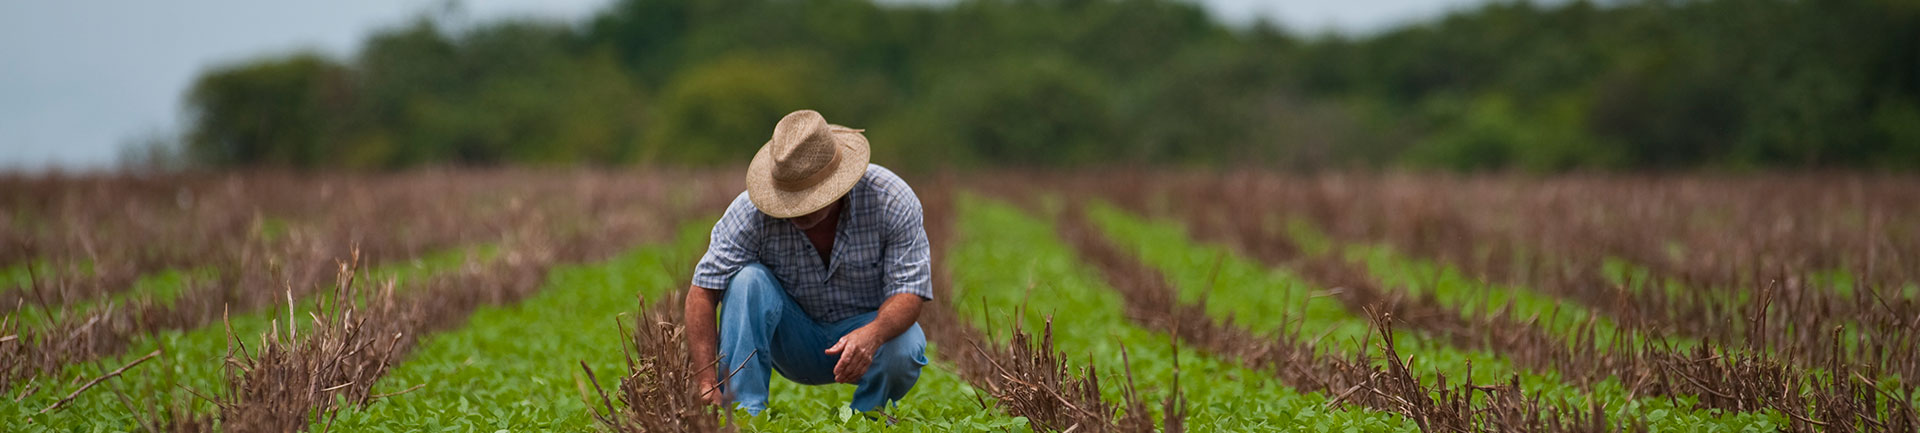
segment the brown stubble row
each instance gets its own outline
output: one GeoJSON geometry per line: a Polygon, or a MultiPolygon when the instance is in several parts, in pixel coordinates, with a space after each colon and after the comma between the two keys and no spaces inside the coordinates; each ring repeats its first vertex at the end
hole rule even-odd
{"type": "MultiPolygon", "coordinates": [[[[962,377],[994,397],[1006,414],[1026,417],[1037,431],[1143,432],[1157,430],[1147,402],[1133,382],[1129,369],[1123,369],[1123,400],[1115,402],[1104,399],[1097,365],[1090,359],[1082,366],[1076,366],[1065,353],[1053,348],[1051,320],[1036,335],[1023,328],[1020,312],[999,311],[1013,325],[1007,329],[1004,341],[991,334],[1001,331],[994,324],[995,311],[982,311],[980,326],[985,326],[989,333],[984,333],[952,307],[955,301],[966,295],[965,288],[953,285],[952,270],[939,251],[958,238],[955,231],[957,180],[945,176],[932,188],[921,192],[928,235],[936,250],[935,287],[946,289],[943,298],[926,305],[921,321],[931,343],[941,348],[940,355],[954,365],[962,377]]],[[[1158,403],[1162,410],[1159,428],[1163,431],[1184,431],[1184,407],[1176,384],[1171,397],[1158,403]]]]}
{"type": "MultiPolygon", "coordinates": [[[[568,204],[536,213],[542,215],[508,233],[500,246],[502,253],[488,263],[469,265],[456,272],[436,275],[412,289],[396,295],[390,287],[357,306],[339,300],[354,299],[352,279],[343,279],[330,299],[331,312],[313,316],[304,339],[275,331],[259,336],[260,343],[250,352],[243,336],[235,336],[227,360],[229,368],[228,392],[217,402],[219,423],[227,431],[292,431],[307,428],[311,419],[329,420],[340,409],[335,400],[361,408],[386,395],[371,394],[373,385],[393,362],[403,359],[424,335],[460,326],[469,314],[484,306],[513,304],[537,293],[553,265],[603,260],[638,243],[670,238],[679,223],[728,202],[732,185],[713,176],[689,173],[675,176],[676,181],[599,176],[577,177],[557,183],[551,193],[572,195],[568,204]],[[675,202],[667,193],[691,194],[675,202]],[[663,183],[679,190],[662,190],[663,183]]],[[[173,421],[191,426],[211,424],[205,417],[173,421]]],[[[352,276],[350,269],[342,273],[343,278],[352,276]]]]}
{"type": "Polygon", "coordinates": [[[1920,299],[1901,297],[1898,286],[1913,281],[1920,255],[1919,185],[1908,179],[1767,177],[1747,180],[1637,179],[1508,180],[1386,177],[1291,179],[1242,175],[1196,184],[1213,195],[1259,197],[1238,209],[1216,208],[1218,212],[1304,215],[1345,242],[1383,242],[1461,269],[1490,282],[1529,287],[1581,303],[1627,327],[1653,335],[1679,335],[1777,355],[1807,367],[1845,361],[1908,377],[1920,377],[1920,299]],[[1654,280],[1614,284],[1601,275],[1602,262],[1611,256],[1649,265],[1654,280]],[[1811,283],[1812,274],[1838,267],[1862,276],[1851,297],[1834,287],[1811,283]],[[1850,226],[1849,209],[1859,209],[1863,220],[1884,222],[1850,226]],[[1730,224],[1700,224],[1699,219],[1733,220],[1730,224]],[[1751,302],[1727,302],[1735,295],[1749,296],[1751,302]],[[1660,282],[1678,280],[1672,292],[1660,282]],[[1669,254],[1669,244],[1678,246],[1681,254],[1669,254]]]}
{"type": "Polygon", "coordinates": [[[58,307],[124,290],[142,275],[170,268],[189,268],[225,255],[223,250],[249,241],[257,222],[257,212],[284,212],[297,203],[264,192],[297,188],[293,179],[275,176],[216,178],[193,176],[166,176],[154,179],[104,175],[100,178],[0,180],[11,199],[7,203],[6,224],[0,225],[0,241],[5,244],[4,266],[22,266],[36,261],[32,284],[0,291],[0,311],[11,311],[24,304],[58,307]]]}
{"type": "Polygon", "coordinates": [[[0,312],[29,304],[52,310],[124,291],[139,277],[168,269],[230,268],[247,248],[279,249],[289,240],[277,232],[314,231],[329,239],[358,245],[366,259],[375,263],[408,258],[497,232],[497,227],[457,224],[480,212],[512,212],[512,203],[499,202],[497,178],[525,177],[481,172],[433,171],[383,175],[304,174],[263,172],[216,175],[173,175],[123,179],[118,175],[35,183],[35,191],[17,203],[45,206],[16,208],[10,225],[3,226],[11,250],[30,255],[15,265],[40,260],[50,272],[36,272],[26,287],[0,291],[0,312]]]}
{"type": "MultiPolygon", "coordinates": [[[[1378,347],[1378,355],[1367,348],[1344,354],[1321,346],[1319,339],[1303,335],[1299,329],[1275,329],[1262,336],[1231,320],[1215,320],[1207,314],[1205,293],[1195,302],[1180,302],[1167,278],[1106,239],[1085,216],[1080,202],[1068,203],[1057,215],[1059,234],[1125,299],[1129,318],[1146,328],[1163,332],[1221,359],[1234,360],[1251,369],[1270,372],[1287,385],[1302,392],[1320,392],[1333,397],[1330,407],[1345,404],[1404,415],[1425,431],[1612,431],[1629,429],[1632,425],[1612,425],[1596,410],[1570,410],[1568,405],[1546,402],[1523,391],[1517,377],[1504,384],[1475,384],[1470,381],[1450,386],[1444,373],[1432,382],[1421,382],[1409,356],[1402,356],[1393,345],[1393,327],[1405,322],[1428,327],[1447,321],[1426,312],[1377,303],[1347,302],[1356,314],[1369,317],[1375,331],[1365,344],[1378,347]]],[[[1492,331],[1473,323],[1455,323],[1463,337],[1474,331],[1492,331]]],[[[1377,293],[1342,295],[1343,301],[1367,299],[1377,293]]],[[[1282,323],[1298,323],[1282,318],[1282,323]]]]}
{"type": "Polygon", "coordinates": [[[581,366],[601,400],[597,408],[590,404],[594,418],[610,431],[622,433],[695,432],[738,431],[736,427],[722,419],[732,413],[716,410],[701,397],[706,392],[723,392],[724,388],[699,389],[702,376],[717,375],[715,365],[695,366],[686,342],[683,304],[670,297],[654,301],[636,317],[631,332],[622,327],[622,334],[629,336],[620,348],[625,356],[627,373],[620,377],[613,396],[599,386],[596,373],[583,361],[581,366]]]}
{"type": "MultiPolygon", "coordinates": [[[[374,186],[342,188],[323,180],[310,184],[258,182],[281,186],[274,190],[250,191],[250,195],[297,198],[317,205],[307,224],[289,228],[278,239],[268,242],[252,235],[235,243],[210,246],[206,256],[190,259],[199,265],[215,267],[217,278],[191,280],[178,297],[170,301],[135,297],[126,302],[109,304],[82,315],[67,315],[39,329],[18,329],[16,344],[0,345],[0,357],[10,360],[0,383],[11,387],[14,382],[32,376],[57,372],[64,365],[118,353],[135,338],[168,329],[189,329],[207,324],[229,311],[244,312],[277,304],[289,293],[300,299],[320,289],[333,261],[350,255],[357,246],[373,247],[362,255],[368,263],[396,260],[451,245],[478,242],[489,238],[479,229],[517,225],[509,222],[461,224],[448,223],[456,215],[471,213],[484,216],[469,219],[527,220],[526,211],[477,212],[466,203],[448,197],[478,198],[478,189],[465,194],[449,194],[438,189],[455,184],[468,184],[424,176],[405,181],[371,182],[374,186]]],[[[111,292],[103,286],[85,290],[86,285],[63,285],[47,288],[28,288],[35,299],[49,299],[40,293],[57,293],[52,298],[74,299],[111,292]]],[[[140,250],[150,242],[168,243],[170,239],[128,238],[112,244],[102,244],[100,250],[140,250]]],[[[178,231],[166,236],[196,238],[192,231],[178,231]]],[[[46,308],[59,308],[59,303],[47,302],[46,308]]]]}
{"type": "MultiPolygon", "coordinates": [[[[48,330],[65,332],[74,338],[41,340],[33,343],[45,347],[82,346],[101,350],[82,350],[79,358],[51,358],[54,363],[87,359],[86,353],[115,350],[118,338],[102,338],[89,345],[74,341],[101,326],[127,332],[193,326],[203,322],[208,313],[226,305],[252,306],[265,291],[245,290],[286,280],[302,291],[319,285],[327,275],[327,264],[356,246],[369,264],[397,262],[432,251],[488,240],[527,214],[519,196],[541,197],[497,188],[484,173],[430,172],[360,178],[319,175],[302,183],[283,174],[265,173],[226,179],[209,187],[188,179],[170,189],[180,195],[225,198],[195,200],[183,215],[139,216],[163,212],[110,213],[97,224],[87,224],[90,212],[111,212],[99,209],[69,212],[69,222],[41,232],[70,232],[93,253],[77,256],[55,254],[44,259],[54,263],[94,262],[99,273],[40,275],[32,285],[0,294],[6,300],[5,312],[30,302],[44,312],[70,307],[72,303],[126,290],[134,277],[167,268],[203,267],[215,270],[216,278],[195,280],[177,303],[136,297],[84,315],[67,315],[48,330]],[[267,211],[283,212],[291,222],[268,240],[263,225],[267,211]],[[114,236],[126,225],[157,225],[165,228],[138,232],[139,236],[114,236]],[[241,233],[194,224],[194,220],[244,221],[230,225],[241,233]],[[155,254],[166,256],[167,260],[130,265],[127,258],[155,254]]],[[[158,202],[139,193],[169,189],[162,186],[127,187],[118,197],[91,195],[52,200],[57,203],[93,203],[126,200],[128,204],[158,202]]],[[[70,193],[112,192],[69,187],[70,193]]],[[[57,355],[71,350],[34,350],[57,355]]]]}
{"type": "MultiPolygon", "coordinates": [[[[493,238],[554,200],[589,200],[578,204],[585,210],[636,199],[658,200],[669,198],[661,188],[672,183],[637,177],[584,173],[561,174],[524,170],[480,170],[472,171],[428,171],[378,175],[306,174],[268,172],[210,176],[167,175],[144,184],[112,176],[35,183],[35,200],[17,199],[17,203],[52,206],[44,209],[27,208],[19,212],[39,221],[31,227],[4,226],[14,249],[48,263],[58,272],[36,274],[35,283],[16,290],[0,291],[0,312],[28,304],[53,309],[123,291],[138,277],[163,270],[202,267],[230,269],[242,264],[251,249],[288,250],[300,248],[301,236],[326,240],[325,255],[340,257],[343,245],[355,245],[369,264],[401,261],[430,252],[493,238]],[[619,177],[639,184],[612,188],[604,186],[619,177]],[[606,194],[582,193],[592,189],[606,190],[606,194]],[[77,272],[82,265],[93,267],[92,272],[77,272]],[[643,192],[656,197],[631,197],[643,192]]],[[[665,176],[709,178],[714,175],[703,172],[672,172],[665,176]]]]}
{"type": "MultiPolygon", "coordinates": [[[[1069,429],[1076,431],[1088,430],[1090,426],[1098,431],[1153,431],[1153,421],[1128,372],[1124,401],[1111,403],[1101,400],[1096,369],[1091,361],[1076,374],[1066,355],[1052,347],[1050,319],[1038,339],[1020,327],[1021,312],[1000,312],[1003,317],[1011,313],[1013,326],[1005,343],[982,346],[979,342],[999,341],[992,335],[985,335],[966,323],[950,305],[938,305],[929,309],[922,323],[932,320],[928,337],[944,347],[963,344],[972,349],[972,359],[954,359],[965,377],[989,390],[1011,414],[1028,417],[1036,429],[1058,431],[1069,429]],[[964,330],[963,334],[943,336],[934,328],[964,330]],[[1125,408],[1117,417],[1115,409],[1125,408]]],[[[1028,209],[1041,209],[1036,186],[1045,184],[1032,182],[1036,176],[1027,174],[999,175],[968,175],[960,182],[969,190],[1012,201],[1028,209]]],[[[950,186],[928,203],[928,227],[931,235],[936,227],[951,237],[955,187],[950,186]],[[947,215],[937,224],[930,215],[947,215]]],[[[1186,407],[1177,382],[1170,397],[1160,402],[1162,410],[1162,428],[1167,431],[1184,431],[1186,407]]],[[[990,330],[997,330],[993,322],[994,312],[981,311],[982,324],[990,330]]],[[[935,268],[937,280],[951,282],[950,276],[940,274],[949,267],[941,266],[935,268]]],[[[952,296],[965,296],[963,287],[952,286],[952,296]]],[[[942,356],[954,357],[948,349],[942,356]]]]}
{"type": "MultiPolygon", "coordinates": [[[[1289,269],[1315,286],[1324,289],[1354,314],[1394,317],[1396,323],[1461,349],[1497,353],[1521,367],[1540,372],[1554,372],[1570,383],[1584,387],[1613,378],[1622,378],[1632,395],[1677,397],[1698,395],[1704,407],[1735,410],[1757,410],[1775,402],[1762,396],[1731,394],[1710,384],[1724,385],[1725,380],[1684,380],[1671,373],[1679,369],[1701,372],[1696,359],[1685,359],[1682,353],[1653,346],[1637,348],[1625,337],[1599,342],[1591,322],[1563,336],[1539,326],[1536,317],[1518,318],[1508,309],[1489,311],[1478,309],[1466,312],[1443,305],[1432,294],[1410,295],[1410,290],[1386,288],[1360,264],[1343,259],[1338,253],[1304,254],[1285,234],[1272,230],[1259,221],[1262,216],[1235,212],[1207,212],[1201,207],[1182,207],[1181,219],[1199,241],[1227,245],[1262,262],[1265,266],[1289,269]]],[[[1763,369],[1727,368],[1700,377],[1737,378],[1764,373],[1763,369]]],[[[1098,256],[1109,257],[1118,254],[1102,242],[1090,242],[1098,256]]],[[[1145,267],[1122,258],[1107,258],[1112,267],[1145,267]]],[[[1142,277],[1145,281],[1157,281],[1158,273],[1142,277]]],[[[1744,363],[1707,364],[1728,367],[1744,363]]],[[[1091,224],[1079,218],[1073,224],[1091,224]]]]}
{"type": "MultiPolygon", "coordinates": [[[[1680,349],[1652,339],[1635,343],[1624,333],[1602,341],[1595,335],[1591,322],[1566,339],[1537,325],[1536,318],[1514,318],[1506,310],[1465,316],[1438,303],[1431,295],[1420,297],[1404,296],[1405,290],[1385,290],[1358,264],[1325,254],[1280,261],[1273,257],[1260,257],[1270,264],[1295,270],[1318,287],[1340,288],[1333,292],[1353,312],[1386,312],[1412,328],[1462,349],[1490,351],[1512,361],[1518,366],[1537,372],[1557,372],[1562,379],[1583,387],[1618,377],[1631,395],[1665,397],[1671,400],[1693,397],[1705,408],[1744,411],[1771,409],[1790,416],[1795,431],[1819,431],[1839,424],[1849,431],[1908,431],[1917,420],[1912,409],[1879,412],[1875,406],[1900,399],[1878,393],[1865,379],[1855,379],[1851,376],[1879,377],[1873,369],[1833,363],[1821,366],[1827,371],[1841,373],[1838,382],[1814,371],[1776,359],[1704,341],[1691,349],[1680,349]]],[[[1208,240],[1232,245],[1276,241],[1270,231],[1208,240]]]]}
{"type": "MultiPolygon", "coordinates": [[[[308,427],[311,414],[322,414],[319,419],[329,419],[339,408],[332,405],[336,398],[348,405],[365,406],[380,396],[371,394],[372,386],[426,334],[460,325],[467,314],[484,305],[512,304],[536,291],[555,260],[552,246],[518,240],[502,247],[511,248],[500,257],[484,263],[472,263],[453,273],[436,275],[401,295],[394,292],[390,282],[361,305],[351,301],[361,296],[353,279],[351,266],[343,270],[338,290],[321,297],[324,307],[307,321],[288,317],[289,328],[258,336],[230,335],[227,392],[217,399],[217,418],[225,431],[241,432],[297,431],[308,427]]],[[[212,419],[188,420],[189,425],[211,425],[212,419]]]]}
{"type": "MultiPolygon", "coordinates": [[[[1575,332],[1574,341],[1568,342],[1526,321],[1517,321],[1503,313],[1465,317],[1429,298],[1390,297],[1365,273],[1363,266],[1329,255],[1303,256],[1266,220],[1272,211],[1256,200],[1235,200],[1220,191],[1189,190],[1175,195],[1170,205],[1200,239],[1232,245],[1272,265],[1293,268],[1321,287],[1339,287],[1338,296],[1352,311],[1383,311],[1460,348],[1495,351],[1524,367],[1538,371],[1555,371],[1580,386],[1611,377],[1620,377],[1634,395],[1697,396],[1704,407],[1734,410],[1775,409],[1792,417],[1794,430],[1838,428],[1860,431],[1908,431],[1916,421],[1913,408],[1898,397],[1876,391],[1871,384],[1885,372],[1876,366],[1840,362],[1839,346],[1831,347],[1836,355],[1817,359],[1817,369],[1838,374],[1831,377],[1777,358],[1708,341],[1691,350],[1680,350],[1655,341],[1632,342],[1621,335],[1609,341],[1595,341],[1591,328],[1575,332]],[[1894,410],[1878,411],[1880,405],[1892,406],[1894,410]]],[[[1115,199],[1138,209],[1148,207],[1140,195],[1115,199]]],[[[1138,188],[1116,188],[1111,191],[1138,192],[1138,188]]]]}
{"type": "MultiPolygon", "coordinates": [[[[1204,237],[1279,230],[1289,217],[1312,222],[1339,242],[1389,244],[1407,253],[1455,267],[1486,282],[1531,288],[1578,303],[1627,328],[1650,334],[1714,340],[1739,348],[1772,353],[1803,365],[1816,366],[1835,360],[1865,364],[1908,377],[1920,377],[1920,339],[1908,338],[1920,329],[1920,300],[1898,294],[1899,285],[1914,281],[1920,253],[1920,183],[1913,179],[1834,175],[1766,176],[1749,178],[1581,177],[1548,179],[1395,175],[1330,175],[1306,177],[1256,173],[1112,173],[1095,176],[1025,176],[1029,180],[1109,197],[1126,208],[1157,215],[1181,215],[1204,237]],[[1602,263],[1609,258],[1651,262],[1652,278],[1617,284],[1604,277],[1602,263]],[[1828,285],[1814,284],[1812,274],[1842,268],[1863,276],[1851,297],[1828,285]],[[1745,295],[1750,302],[1727,301],[1745,295]]],[[[1250,253],[1282,256],[1298,252],[1281,242],[1248,246],[1250,253]]]]}
{"type": "MultiPolygon", "coordinates": [[[[271,192],[279,200],[311,202],[320,213],[304,218],[315,222],[292,227],[275,243],[246,242],[218,252],[218,279],[195,281],[173,302],[137,298],[51,323],[43,328],[19,329],[17,317],[12,328],[3,331],[14,339],[0,342],[0,385],[59,370],[60,366],[118,353],[133,339],[167,329],[187,329],[212,323],[227,312],[242,313],[282,303],[287,295],[302,299],[320,289],[334,262],[359,248],[362,264],[398,261],[446,245],[472,244],[507,239],[508,233],[538,224],[574,240],[561,244],[559,254],[578,256],[608,253],[610,243],[593,239],[633,239],[630,235],[611,236],[580,229],[589,226],[616,233],[657,230],[658,220],[637,217],[628,209],[672,206],[670,188],[683,184],[714,185],[713,175],[698,173],[552,173],[487,171],[392,175],[392,179],[352,181],[349,188],[325,178],[271,192]]],[[[711,192],[700,192],[680,199],[713,201],[711,192]]]]}
{"type": "MultiPolygon", "coordinates": [[[[16,174],[0,175],[0,210],[0,244],[8,247],[0,251],[0,266],[20,265],[33,260],[86,257],[98,253],[92,250],[101,242],[111,243],[113,238],[158,237],[158,232],[177,230],[172,225],[195,222],[205,229],[247,224],[231,219],[225,208],[257,200],[249,194],[258,185],[292,183],[291,176],[182,174],[130,174],[66,175],[55,173],[39,176],[16,174]],[[110,234],[81,229],[111,227],[118,231],[110,234]]],[[[169,245],[182,250],[191,250],[190,245],[169,245]]],[[[216,230],[208,230],[202,233],[214,237],[216,230]]]]}
{"type": "MultiPolygon", "coordinates": [[[[615,432],[700,432],[737,431],[734,427],[722,421],[721,415],[701,399],[702,390],[696,390],[701,375],[715,374],[711,366],[694,366],[684,337],[683,304],[674,301],[680,297],[667,297],[648,304],[644,298],[638,301],[645,308],[635,317],[632,330],[622,329],[621,334],[629,336],[621,347],[627,362],[627,374],[621,377],[613,397],[601,388],[595,372],[582,361],[581,366],[601,398],[605,413],[595,407],[593,415],[602,425],[615,432]]],[[[701,199],[690,205],[681,220],[712,214],[713,210],[725,208],[739,189],[738,182],[716,180],[725,177],[717,174],[708,175],[708,187],[698,194],[701,199]]],[[[683,275],[676,287],[688,287],[690,279],[683,275]]],[[[693,263],[682,263],[690,269],[693,263]]]]}

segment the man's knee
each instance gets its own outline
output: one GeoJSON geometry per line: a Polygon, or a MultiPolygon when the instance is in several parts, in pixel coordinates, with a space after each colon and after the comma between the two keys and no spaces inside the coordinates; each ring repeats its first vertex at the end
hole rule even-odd
{"type": "Polygon", "coordinates": [[[739,326],[755,324],[751,326],[772,326],[787,300],[784,291],[771,271],[761,264],[753,263],[745,266],[734,274],[728,282],[726,290],[721,299],[720,313],[723,318],[720,327],[739,326]]]}
{"type": "Polygon", "coordinates": [[[770,270],[760,263],[752,263],[744,266],[733,275],[727,284],[725,301],[741,300],[746,297],[758,297],[776,294],[780,289],[777,280],[770,270]]]}
{"type": "Polygon", "coordinates": [[[740,286],[747,285],[760,285],[766,283],[777,281],[773,273],[761,263],[750,263],[745,265],[734,274],[729,281],[728,286],[729,289],[740,286]]]}
{"type": "Polygon", "coordinates": [[[906,373],[910,372],[917,373],[920,368],[927,364],[925,353],[926,342],[923,332],[916,323],[900,335],[881,346],[876,353],[874,365],[879,368],[885,369],[884,373],[891,374],[906,373]]]}

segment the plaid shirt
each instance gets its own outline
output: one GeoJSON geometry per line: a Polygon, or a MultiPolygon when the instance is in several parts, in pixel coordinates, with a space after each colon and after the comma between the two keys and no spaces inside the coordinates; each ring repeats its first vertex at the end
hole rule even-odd
{"type": "Polygon", "coordinates": [[[707,289],[724,290],[733,274],[749,263],[759,262],[769,269],[797,304],[816,321],[833,322],[878,309],[887,297],[905,292],[932,300],[930,246],[924,229],[921,203],[907,184],[888,169],[871,163],[862,179],[847,193],[838,224],[830,264],[823,265],[816,249],[803,232],[787,220],[774,218],[759,211],[743,191],[732,203],[712,231],[709,248],[696,267],[692,284],[707,289]]]}

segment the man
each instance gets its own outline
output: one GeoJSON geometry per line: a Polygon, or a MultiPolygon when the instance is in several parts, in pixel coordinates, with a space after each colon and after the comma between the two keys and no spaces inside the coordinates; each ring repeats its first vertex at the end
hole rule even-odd
{"type": "Polygon", "coordinates": [[[869,164],[870,150],[862,131],[830,124],[816,111],[802,110],[783,117],[750,163],[746,177],[747,191],[735,199],[712,231],[709,249],[697,266],[685,303],[688,344],[696,365],[713,365],[716,353],[720,360],[713,376],[703,376],[700,391],[712,390],[725,378],[725,390],[702,395],[713,404],[724,404],[727,397],[755,416],[766,408],[771,369],[794,382],[810,385],[837,383],[858,384],[850,407],[863,413],[899,401],[913,386],[925,361],[925,337],[916,322],[922,302],[932,298],[929,248],[920,202],[906,183],[884,167],[869,164]],[[715,304],[721,304],[716,333],[715,304]]]}

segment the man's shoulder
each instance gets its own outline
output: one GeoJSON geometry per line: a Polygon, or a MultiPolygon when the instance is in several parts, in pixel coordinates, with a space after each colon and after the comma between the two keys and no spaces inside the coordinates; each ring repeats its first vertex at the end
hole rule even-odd
{"type": "Polygon", "coordinates": [[[918,201],[911,187],[900,177],[890,170],[877,164],[870,163],[863,179],[867,188],[884,202],[895,203],[902,201],[918,201]]]}
{"type": "Polygon", "coordinates": [[[756,226],[765,216],[752,202],[748,193],[744,190],[731,202],[722,217],[723,221],[730,221],[740,225],[739,229],[746,229],[756,226]]]}

